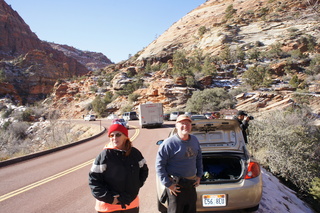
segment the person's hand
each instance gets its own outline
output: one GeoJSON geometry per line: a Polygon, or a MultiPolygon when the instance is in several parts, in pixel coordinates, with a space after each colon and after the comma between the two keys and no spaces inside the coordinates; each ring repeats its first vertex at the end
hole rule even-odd
{"type": "Polygon", "coordinates": [[[177,192],[178,193],[182,192],[180,191],[180,187],[176,184],[172,184],[169,188],[171,196],[172,195],[173,195],[177,196],[177,192]]]}
{"type": "Polygon", "coordinates": [[[112,205],[114,205],[119,204],[119,200],[118,199],[119,195],[115,195],[113,196],[114,198],[112,205]]]}
{"type": "Polygon", "coordinates": [[[194,184],[194,187],[198,187],[200,184],[200,182],[201,178],[199,177],[198,176],[194,184]]]}

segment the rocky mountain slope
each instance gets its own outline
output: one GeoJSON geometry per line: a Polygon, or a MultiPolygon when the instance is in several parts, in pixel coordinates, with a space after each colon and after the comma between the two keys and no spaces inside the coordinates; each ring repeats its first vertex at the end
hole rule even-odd
{"type": "Polygon", "coordinates": [[[175,51],[181,49],[192,51],[198,48],[209,54],[214,55],[219,54],[224,47],[224,44],[229,44],[234,49],[238,46],[250,48],[257,42],[261,43],[261,49],[268,49],[273,44],[280,42],[287,50],[295,48],[303,49],[304,47],[289,36],[292,36],[291,28],[295,28],[296,32],[307,34],[315,37],[319,40],[319,21],[316,14],[306,1],[289,0],[283,1],[257,0],[249,0],[245,1],[239,0],[210,0],[190,12],[175,23],[165,32],[144,49],[140,53],[138,60],[157,58],[168,58],[175,51]]]}
{"type": "Polygon", "coordinates": [[[78,74],[82,75],[87,72],[75,73],[71,70],[81,71],[81,69],[71,69],[68,63],[57,63],[55,57],[63,53],[63,57],[75,59],[88,69],[100,68],[108,64],[110,60],[98,53],[84,52],[68,46],[50,43],[50,50],[59,50],[58,53],[47,52],[48,43],[39,41],[19,15],[1,0],[2,25],[6,35],[2,40],[15,40],[0,47],[3,59],[0,65],[1,69],[7,75],[7,81],[2,81],[0,88],[0,95],[10,95],[21,102],[24,94],[40,97],[50,96],[46,102],[53,101],[52,108],[61,110],[62,117],[75,118],[81,118],[83,114],[90,113],[90,103],[98,96],[105,96],[105,92],[110,92],[115,95],[138,80],[143,82],[143,86],[133,92],[140,96],[134,103],[130,103],[127,95],[121,95],[106,106],[108,112],[120,113],[123,108],[129,105],[135,110],[139,104],[149,101],[163,103],[166,111],[184,108],[193,91],[200,89],[219,87],[226,88],[244,87],[245,80],[241,75],[251,67],[262,66],[268,67],[274,82],[268,91],[255,91],[237,96],[238,103],[236,107],[251,112],[256,112],[296,104],[292,96],[295,88],[290,88],[289,81],[294,74],[298,75],[299,80],[308,82],[307,92],[313,92],[312,99],[314,114],[320,114],[317,94],[320,90],[319,77],[315,74],[311,81],[306,72],[310,67],[310,60],[316,57],[320,50],[320,33],[318,13],[307,1],[299,1],[289,0],[285,1],[265,0],[232,1],[210,0],[187,14],[175,23],[164,33],[144,49],[128,60],[117,64],[113,64],[79,79],[67,80],[62,80],[78,74]],[[203,55],[207,54],[212,57],[221,58],[211,63],[217,70],[216,75],[195,76],[196,87],[188,85],[185,77],[171,75],[174,67],[173,54],[177,51],[184,51],[190,56],[200,50],[203,55]],[[265,53],[272,50],[276,44],[280,45],[280,50],[288,54],[292,51],[296,50],[310,57],[295,60],[291,58],[278,56],[252,59],[252,54],[256,52],[265,53]],[[240,61],[221,59],[229,47],[231,55],[239,48],[246,54],[246,59],[240,61]],[[314,42],[313,51],[308,50],[308,43],[304,42],[304,38],[312,38],[314,42]],[[31,48],[44,43],[46,48],[37,50],[31,48]],[[159,67],[148,71],[148,65],[159,67]],[[94,57],[94,65],[87,59],[94,57]],[[21,35],[27,39],[22,39],[16,35],[21,35]],[[23,27],[17,27],[19,22],[23,27]],[[18,58],[13,58],[22,53],[18,58]],[[290,75],[286,70],[290,69],[290,75]]]}
{"type": "Polygon", "coordinates": [[[110,91],[115,94],[138,79],[143,81],[144,86],[134,92],[140,96],[134,103],[130,103],[127,96],[120,96],[106,107],[111,112],[120,113],[121,109],[128,105],[133,105],[132,110],[136,110],[138,105],[147,101],[164,103],[165,111],[184,108],[193,91],[199,89],[219,87],[234,88],[244,85],[245,81],[241,75],[251,67],[262,66],[268,67],[274,83],[265,91],[254,91],[237,96],[238,103],[236,107],[251,113],[266,111],[277,108],[281,108],[296,104],[297,98],[293,98],[295,89],[288,84],[293,75],[297,75],[301,81],[306,81],[308,85],[307,90],[311,108],[315,114],[320,114],[320,102],[318,94],[320,90],[320,81],[316,73],[312,78],[305,73],[310,67],[310,60],[318,55],[320,51],[320,33],[318,13],[305,1],[295,1],[291,0],[283,1],[258,0],[236,1],[209,0],[183,17],[175,23],[165,32],[144,49],[128,60],[105,68],[101,75],[91,76],[80,81],[65,82],[56,86],[53,95],[55,102],[55,106],[73,106],[64,112],[64,116],[79,117],[89,112],[84,108],[98,95],[105,95],[97,90],[97,94],[89,89],[97,86],[102,91],[110,91]],[[171,73],[174,64],[173,57],[174,51],[184,51],[190,55],[199,50],[203,51],[203,55],[207,54],[213,57],[222,57],[227,47],[233,54],[239,47],[247,55],[245,61],[232,61],[222,60],[213,63],[217,70],[217,74],[213,76],[205,76],[196,79],[198,88],[188,86],[185,77],[174,77],[171,73]],[[255,52],[266,53],[271,52],[276,45],[280,46],[279,50],[292,55],[290,51],[298,51],[310,57],[308,58],[292,60],[293,57],[274,56],[256,59],[250,59],[250,55],[255,52]],[[315,44],[313,51],[308,50],[307,43],[302,41],[307,37],[312,37],[315,44]],[[160,67],[166,67],[146,72],[148,64],[160,67]],[[106,80],[106,76],[112,75],[112,80],[106,80]],[[98,86],[99,81],[104,82],[102,86],[98,86]],[[238,75],[232,75],[235,70],[238,75]]]}
{"type": "Polygon", "coordinates": [[[42,99],[52,92],[53,86],[58,79],[62,79],[85,75],[93,68],[101,68],[112,63],[108,58],[99,53],[83,52],[67,46],[61,46],[42,41],[37,36],[24,21],[17,12],[12,9],[4,0],[0,0],[0,70],[1,74],[0,87],[0,96],[6,96],[14,99],[17,103],[22,104],[32,103],[42,99]]]}
{"type": "Polygon", "coordinates": [[[75,59],[83,65],[89,70],[92,71],[105,68],[107,66],[111,64],[113,64],[113,62],[104,55],[101,53],[94,52],[88,51],[82,51],[73,47],[71,47],[67,45],[63,45],[50,42],[48,43],[52,46],[51,47],[64,53],[65,55],[75,59]]]}

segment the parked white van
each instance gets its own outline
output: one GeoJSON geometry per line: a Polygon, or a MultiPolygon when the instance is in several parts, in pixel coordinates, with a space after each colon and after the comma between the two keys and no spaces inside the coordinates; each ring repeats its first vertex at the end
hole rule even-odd
{"type": "Polygon", "coordinates": [[[127,112],[123,113],[122,118],[128,121],[129,120],[138,120],[138,118],[137,113],[133,111],[134,112],[127,112]]]}
{"type": "Polygon", "coordinates": [[[179,111],[173,111],[175,112],[171,112],[170,115],[169,120],[172,121],[176,121],[177,117],[182,114],[185,114],[185,112],[179,111]]]}

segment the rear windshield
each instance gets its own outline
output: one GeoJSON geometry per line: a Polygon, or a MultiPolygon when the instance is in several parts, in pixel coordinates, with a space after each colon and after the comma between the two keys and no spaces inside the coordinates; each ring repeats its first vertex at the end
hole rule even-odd
{"type": "Polygon", "coordinates": [[[197,137],[201,146],[234,146],[236,143],[236,133],[233,131],[222,131],[216,130],[218,131],[208,132],[196,132],[192,133],[193,135],[197,137]]]}

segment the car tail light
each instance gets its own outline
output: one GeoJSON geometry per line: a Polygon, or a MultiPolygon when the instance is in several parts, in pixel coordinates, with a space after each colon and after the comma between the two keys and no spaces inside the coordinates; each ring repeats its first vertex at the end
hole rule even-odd
{"type": "Polygon", "coordinates": [[[248,168],[245,178],[245,179],[249,179],[254,178],[260,175],[261,171],[260,169],[260,165],[256,162],[250,162],[248,168]]]}

